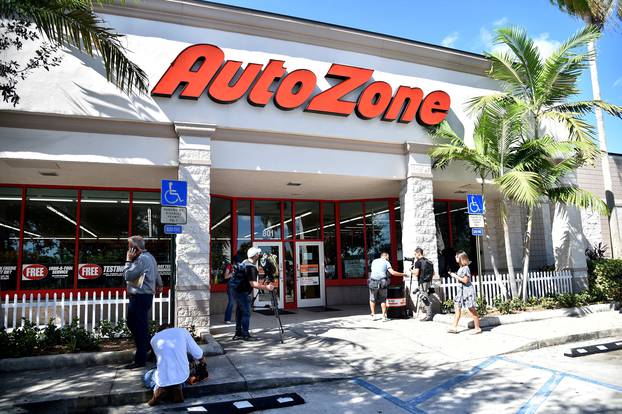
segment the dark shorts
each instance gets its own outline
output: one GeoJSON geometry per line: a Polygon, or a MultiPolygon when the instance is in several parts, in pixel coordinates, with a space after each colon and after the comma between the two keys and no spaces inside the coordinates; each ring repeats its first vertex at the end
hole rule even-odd
{"type": "Polygon", "coordinates": [[[385,288],[371,289],[370,287],[369,292],[369,299],[371,302],[378,303],[385,303],[387,296],[387,289],[385,288]]]}

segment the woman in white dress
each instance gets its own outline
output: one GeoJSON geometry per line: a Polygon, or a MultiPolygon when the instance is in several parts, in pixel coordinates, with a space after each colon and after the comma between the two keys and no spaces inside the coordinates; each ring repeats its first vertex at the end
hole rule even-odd
{"type": "Polygon", "coordinates": [[[458,333],[457,327],[463,308],[467,308],[473,317],[475,329],[473,334],[478,334],[482,332],[481,330],[479,317],[477,311],[476,294],[475,289],[471,282],[471,276],[469,266],[469,258],[465,252],[459,252],[456,256],[456,261],[460,267],[457,273],[450,272],[450,275],[460,282],[460,286],[454,299],[455,315],[453,326],[448,332],[451,333],[458,333]]]}

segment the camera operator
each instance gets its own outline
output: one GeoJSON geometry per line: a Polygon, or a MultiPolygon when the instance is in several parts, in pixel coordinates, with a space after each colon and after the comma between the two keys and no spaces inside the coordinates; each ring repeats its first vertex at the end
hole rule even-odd
{"type": "Polygon", "coordinates": [[[255,247],[250,247],[247,252],[248,259],[243,261],[237,268],[234,276],[236,288],[236,332],[233,339],[241,339],[245,341],[254,341],[258,339],[250,335],[249,331],[251,312],[251,296],[253,288],[271,291],[274,289],[274,284],[257,281],[258,273],[258,262],[261,254],[261,250],[255,247]]]}
{"type": "MultiPolygon", "coordinates": [[[[425,258],[423,250],[418,246],[415,250],[414,258],[415,262],[411,268],[411,277],[417,277],[419,284],[419,292],[420,298],[426,307],[426,318],[422,321],[432,321],[433,316],[431,302],[429,295],[429,290],[431,287],[434,271],[433,263],[429,259],[425,258]]],[[[413,258],[405,258],[404,260],[413,262],[413,258]]],[[[417,309],[414,310],[416,313],[417,309]]]]}

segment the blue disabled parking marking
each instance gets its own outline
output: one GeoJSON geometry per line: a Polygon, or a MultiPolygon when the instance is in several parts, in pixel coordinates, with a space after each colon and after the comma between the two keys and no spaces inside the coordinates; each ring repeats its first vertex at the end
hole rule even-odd
{"type": "Polygon", "coordinates": [[[426,413],[426,411],[416,406],[439,395],[452,390],[456,385],[468,380],[496,362],[501,361],[530,368],[549,372],[551,375],[548,379],[525,404],[518,409],[517,414],[531,414],[536,412],[546,401],[565,378],[574,379],[622,393],[622,386],[603,382],[571,373],[533,364],[523,362],[504,356],[494,356],[487,359],[475,366],[465,373],[459,374],[440,384],[426,391],[414,398],[406,401],[392,395],[373,384],[360,378],[353,379],[352,382],[383,398],[395,405],[410,413],[419,414],[426,413]]]}
{"type": "Polygon", "coordinates": [[[538,409],[548,398],[554,390],[564,377],[563,375],[553,374],[531,398],[518,410],[517,414],[531,414],[535,413],[538,409]]]}

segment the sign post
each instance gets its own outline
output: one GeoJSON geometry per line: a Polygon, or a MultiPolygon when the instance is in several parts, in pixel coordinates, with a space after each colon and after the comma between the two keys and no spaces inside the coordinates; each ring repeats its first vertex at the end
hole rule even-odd
{"type": "Polygon", "coordinates": [[[483,196],[479,194],[467,194],[467,208],[469,216],[469,225],[471,228],[471,233],[476,239],[476,252],[478,272],[478,295],[481,299],[483,296],[483,290],[481,254],[481,238],[484,234],[484,203],[483,196]]]}

